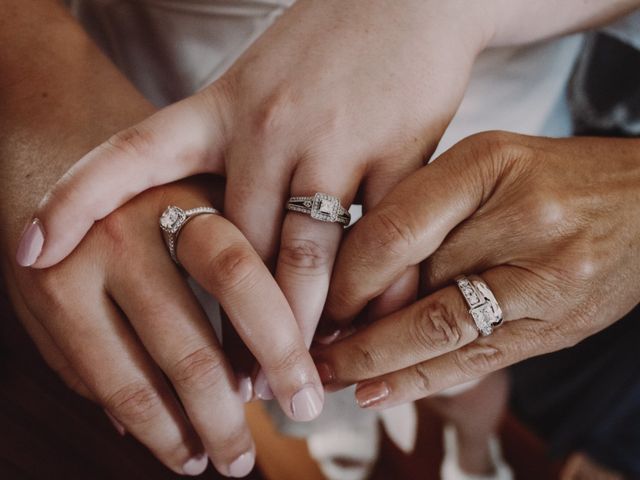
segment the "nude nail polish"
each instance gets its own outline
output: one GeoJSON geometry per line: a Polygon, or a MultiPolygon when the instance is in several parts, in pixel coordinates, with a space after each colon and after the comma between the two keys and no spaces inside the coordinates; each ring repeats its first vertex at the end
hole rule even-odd
{"type": "Polygon", "coordinates": [[[24,267],[30,267],[36,262],[42,251],[45,239],[42,225],[38,219],[34,219],[24,232],[21,238],[16,256],[17,263],[24,267]]]}
{"type": "Polygon", "coordinates": [[[291,408],[294,419],[298,421],[310,421],[316,418],[322,412],[322,401],[316,389],[312,384],[304,387],[293,395],[291,402],[291,408]]]}
{"type": "Polygon", "coordinates": [[[253,397],[253,386],[251,378],[245,375],[239,375],[237,381],[238,386],[238,390],[240,397],[245,404],[251,401],[253,397]]]}
{"type": "Polygon", "coordinates": [[[190,476],[197,476],[203,473],[206,469],[208,465],[209,460],[206,454],[201,454],[191,458],[183,465],[182,469],[184,474],[190,476]]]}
{"type": "Polygon", "coordinates": [[[339,337],[341,333],[341,329],[336,329],[336,330],[328,334],[324,335],[317,335],[315,339],[319,344],[324,345],[329,345],[333,343],[339,337]]]}
{"type": "Polygon", "coordinates": [[[241,455],[230,464],[229,469],[229,476],[236,478],[241,478],[247,476],[252,470],[254,466],[255,462],[255,455],[251,450],[241,455]]]}
{"type": "Polygon", "coordinates": [[[254,389],[257,397],[262,400],[273,400],[275,397],[269,385],[265,374],[263,370],[261,369],[256,377],[254,385],[254,389]]]}
{"type": "Polygon", "coordinates": [[[325,385],[333,383],[335,379],[335,374],[332,368],[328,364],[323,362],[317,365],[317,369],[321,382],[325,385]]]}
{"type": "Polygon", "coordinates": [[[359,384],[356,388],[355,394],[358,405],[362,408],[366,408],[374,406],[382,402],[389,396],[390,392],[386,383],[382,381],[373,381],[359,384]]]}

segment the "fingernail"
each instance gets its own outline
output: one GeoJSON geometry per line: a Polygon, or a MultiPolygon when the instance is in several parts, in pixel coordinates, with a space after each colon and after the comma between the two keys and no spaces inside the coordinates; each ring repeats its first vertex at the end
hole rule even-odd
{"type": "Polygon", "coordinates": [[[125,436],[126,434],[126,429],[109,411],[105,410],[104,411],[107,417],[110,421],[116,430],[121,436],[125,436]]]}
{"type": "Polygon", "coordinates": [[[254,466],[255,460],[255,455],[251,450],[241,455],[235,460],[233,461],[229,467],[229,475],[232,477],[239,478],[247,476],[252,470],[254,466]]]}
{"type": "Polygon", "coordinates": [[[355,394],[358,405],[362,408],[367,408],[375,405],[386,399],[390,393],[389,389],[386,383],[382,381],[374,381],[372,382],[367,382],[358,384],[355,394]]]}
{"type": "Polygon", "coordinates": [[[274,399],[274,395],[269,385],[265,374],[263,370],[261,369],[256,377],[254,386],[255,392],[258,398],[262,400],[270,400],[274,399]]]}
{"type": "Polygon", "coordinates": [[[291,402],[291,408],[294,419],[298,421],[310,421],[316,418],[320,413],[322,409],[322,402],[315,387],[312,385],[308,385],[303,388],[293,395],[291,402]]]}
{"type": "Polygon", "coordinates": [[[342,330],[338,329],[333,332],[329,334],[325,335],[320,335],[316,336],[316,341],[320,344],[325,345],[329,345],[333,343],[339,336],[342,330]]]}
{"type": "Polygon", "coordinates": [[[335,374],[332,368],[326,363],[321,363],[317,365],[317,370],[322,383],[327,384],[333,383],[335,379],[335,374]]]}
{"type": "Polygon", "coordinates": [[[17,263],[21,266],[26,267],[32,266],[37,260],[41,253],[44,243],[44,232],[40,222],[38,219],[34,219],[24,232],[21,238],[16,256],[17,263]]]}
{"type": "Polygon", "coordinates": [[[253,385],[250,377],[243,375],[239,375],[237,381],[239,394],[243,402],[246,403],[250,402],[253,396],[253,385]]]}
{"type": "Polygon", "coordinates": [[[193,476],[197,476],[203,473],[206,469],[208,465],[208,458],[206,454],[201,454],[191,458],[183,465],[182,470],[185,475],[193,476]]]}

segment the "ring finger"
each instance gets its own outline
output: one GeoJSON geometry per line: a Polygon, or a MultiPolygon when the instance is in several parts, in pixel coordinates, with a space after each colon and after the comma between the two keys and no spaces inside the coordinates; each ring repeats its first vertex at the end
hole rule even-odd
{"type": "MultiPolygon", "coordinates": [[[[36,306],[38,317],[59,348],[66,353],[66,357],[83,382],[103,406],[124,425],[126,429],[144,444],[162,461],[170,468],[181,474],[199,474],[206,466],[206,459],[201,456],[201,447],[180,407],[163,378],[111,300],[101,291],[85,288],[73,311],[52,309],[50,304],[36,306]]],[[[85,286],[98,284],[92,278],[85,286]]]]}
{"type": "Polygon", "coordinates": [[[178,257],[185,268],[200,285],[217,298],[239,335],[263,368],[269,382],[285,413],[295,420],[308,421],[318,416],[322,408],[324,393],[318,374],[287,301],[265,264],[238,229],[221,215],[200,215],[184,226],[178,245],[178,257]]]}
{"type": "MultiPolygon", "coordinates": [[[[351,336],[317,352],[316,361],[326,383],[335,388],[403,369],[456,350],[476,340],[479,334],[462,295],[456,286],[448,286],[402,310],[382,319],[351,336]]],[[[514,267],[503,266],[485,272],[482,276],[500,303],[505,321],[539,315],[542,311],[528,298],[524,298],[518,292],[533,292],[536,287],[524,270],[514,267]]]]}
{"type": "MultiPolygon", "coordinates": [[[[303,333],[306,345],[310,345],[325,304],[334,262],[343,233],[343,225],[337,222],[329,223],[312,218],[310,214],[289,211],[286,216],[283,225],[276,271],[276,279],[291,307],[299,327],[303,333]]],[[[349,206],[357,191],[360,176],[352,173],[327,178],[323,171],[339,171],[338,166],[332,167],[317,161],[310,161],[301,165],[292,178],[291,195],[309,197],[310,209],[317,214],[336,206],[338,202],[346,208],[349,206]],[[315,192],[329,194],[323,199],[313,200],[315,192]]]]}

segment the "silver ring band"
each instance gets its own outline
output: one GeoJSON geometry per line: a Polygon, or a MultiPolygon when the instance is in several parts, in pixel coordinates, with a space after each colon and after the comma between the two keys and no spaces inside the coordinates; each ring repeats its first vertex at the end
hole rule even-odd
{"type": "Polygon", "coordinates": [[[481,335],[486,336],[491,334],[495,328],[502,324],[503,320],[503,315],[502,310],[493,293],[487,284],[478,275],[473,275],[469,277],[462,275],[455,279],[457,285],[469,308],[469,313],[472,317],[477,328],[481,335]]]}
{"type": "Polygon", "coordinates": [[[323,193],[316,193],[313,197],[299,196],[292,197],[287,201],[286,210],[306,214],[319,221],[341,224],[346,227],[350,224],[351,216],[347,209],[342,206],[339,198],[323,193]]]}
{"type": "Polygon", "coordinates": [[[200,207],[184,210],[175,206],[168,206],[160,217],[159,222],[170,255],[172,259],[176,264],[180,265],[177,255],[177,245],[180,233],[182,229],[189,221],[197,216],[205,214],[211,214],[222,215],[217,209],[210,207],[200,207]]]}

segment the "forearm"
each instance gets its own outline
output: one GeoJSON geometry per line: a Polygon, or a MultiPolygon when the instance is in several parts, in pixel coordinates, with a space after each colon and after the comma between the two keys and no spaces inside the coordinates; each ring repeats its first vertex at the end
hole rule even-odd
{"type": "Polygon", "coordinates": [[[543,39],[590,29],[604,25],[640,7],[640,0],[492,0],[492,7],[494,24],[492,37],[489,46],[498,46],[515,45],[534,42],[543,39]]]}
{"type": "Polygon", "coordinates": [[[82,154],[118,130],[138,121],[152,111],[152,107],[101,53],[82,29],[58,2],[42,0],[0,0],[0,10],[4,13],[0,18],[0,218],[3,224],[2,247],[6,248],[7,237],[17,236],[28,216],[44,193],[82,154]]]}

